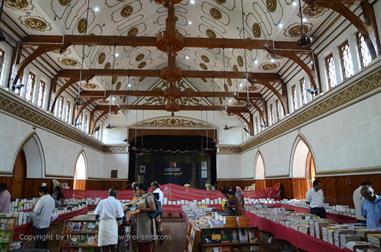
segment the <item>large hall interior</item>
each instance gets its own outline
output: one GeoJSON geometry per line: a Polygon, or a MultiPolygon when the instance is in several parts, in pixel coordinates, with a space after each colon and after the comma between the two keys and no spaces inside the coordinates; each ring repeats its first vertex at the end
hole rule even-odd
{"type": "Polygon", "coordinates": [[[0,19],[0,251],[61,251],[65,252],[104,251],[211,251],[381,251],[381,99],[381,1],[377,0],[11,0],[1,0],[0,19]]]}

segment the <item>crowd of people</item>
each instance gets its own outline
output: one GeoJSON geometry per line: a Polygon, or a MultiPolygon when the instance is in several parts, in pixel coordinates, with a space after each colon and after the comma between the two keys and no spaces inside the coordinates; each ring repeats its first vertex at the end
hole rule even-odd
{"type": "MultiPolygon", "coordinates": [[[[155,181],[150,184],[150,191],[147,185],[135,182],[130,185],[133,192],[133,197],[127,204],[123,205],[117,198],[117,191],[112,188],[108,190],[108,197],[100,201],[95,210],[94,213],[99,221],[98,244],[102,249],[102,251],[117,251],[118,244],[120,244],[125,232],[124,225],[128,222],[131,227],[130,238],[132,251],[150,251],[156,239],[160,245],[163,241],[163,234],[161,226],[161,220],[162,208],[164,201],[164,194],[158,182],[155,181]]],[[[53,218],[54,209],[63,205],[64,201],[64,196],[59,187],[55,187],[51,196],[46,185],[42,185],[39,189],[39,198],[32,211],[33,231],[36,236],[35,243],[35,248],[47,248],[47,240],[44,238],[47,233],[53,218]]],[[[375,194],[372,184],[369,182],[363,182],[353,193],[353,200],[357,222],[365,223],[368,229],[381,229],[381,196],[375,194]]],[[[222,207],[226,215],[237,216],[243,215],[244,201],[243,192],[241,188],[237,187],[223,189],[222,193],[225,197],[222,207]]],[[[317,179],[313,183],[313,187],[306,193],[306,201],[310,208],[310,213],[325,219],[327,215],[324,206],[324,195],[321,181],[317,179]]],[[[10,213],[11,195],[8,190],[6,184],[0,182],[0,213],[10,213]]]]}

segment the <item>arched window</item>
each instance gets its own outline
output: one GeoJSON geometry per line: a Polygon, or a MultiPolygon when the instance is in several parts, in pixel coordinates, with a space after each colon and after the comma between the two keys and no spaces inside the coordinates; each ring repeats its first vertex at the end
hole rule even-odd
{"type": "Polygon", "coordinates": [[[254,165],[254,169],[256,189],[264,189],[266,188],[265,177],[265,167],[262,155],[258,150],[255,160],[254,165]]]}
{"type": "MultiPolygon", "coordinates": [[[[291,161],[291,178],[305,178],[306,180],[305,186],[306,186],[305,190],[312,187],[312,183],[315,178],[316,173],[315,170],[315,163],[313,155],[311,150],[304,139],[299,136],[295,142],[293,150],[293,155],[291,161]]],[[[300,195],[303,196],[305,192],[300,192],[300,195]]]]}
{"type": "Polygon", "coordinates": [[[255,161],[255,179],[264,179],[265,177],[265,171],[264,164],[262,156],[260,152],[258,152],[255,161]]]}
{"type": "Polygon", "coordinates": [[[83,190],[85,189],[86,181],[86,175],[87,165],[86,158],[83,152],[82,151],[78,157],[75,168],[74,177],[74,184],[73,189],[78,190],[83,190]]]}
{"type": "Polygon", "coordinates": [[[39,138],[37,134],[33,133],[24,140],[19,149],[16,156],[13,166],[13,178],[11,190],[11,194],[13,198],[34,197],[34,192],[31,193],[30,190],[24,190],[25,178],[37,178],[41,179],[45,174],[45,160],[42,146],[39,138]]]}

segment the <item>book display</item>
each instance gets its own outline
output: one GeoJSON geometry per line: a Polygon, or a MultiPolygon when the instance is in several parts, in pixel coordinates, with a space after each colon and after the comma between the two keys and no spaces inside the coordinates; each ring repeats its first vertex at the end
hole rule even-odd
{"type": "Polygon", "coordinates": [[[60,249],[60,251],[65,252],[89,252],[94,251],[98,246],[97,240],[99,223],[95,219],[95,215],[81,215],[66,221],[65,222],[60,249]]]}
{"type": "Polygon", "coordinates": [[[0,215],[0,252],[5,252],[10,250],[10,246],[12,241],[13,234],[16,224],[16,218],[8,215],[0,215]]]}
{"type": "Polygon", "coordinates": [[[186,220],[188,223],[186,232],[187,236],[185,247],[185,251],[192,252],[201,251],[212,252],[219,251],[223,252],[240,251],[261,251],[261,247],[259,241],[259,233],[258,228],[250,226],[247,218],[243,216],[238,217],[232,216],[224,216],[208,208],[202,208],[191,206],[183,208],[186,220]]]}
{"type": "MultiPolygon", "coordinates": [[[[381,244],[381,230],[368,230],[363,224],[355,223],[337,224],[332,220],[326,219],[322,219],[317,216],[307,213],[296,213],[292,211],[288,211],[284,208],[268,208],[262,205],[248,207],[248,211],[254,214],[258,218],[264,219],[272,222],[273,224],[268,223],[266,226],[271,226],[273,230],[266,230],[266,227],[261,226],[261,229],[271,232],[276,229],[280,229],[284,230],[283,234],[290,232],[287,230],[294,230],[307,236],[311,236],[322,241],[327,245],[338,250],[343,249],[347,249],[351,251],[361,251],[358,249],[365,249],[362,251],[374,251],[370,249],[379,249],[381,244]],[[281,228],[282,226],[286,228],[281,228]]],[[[293,237],[287,237],[283,235],[283,239],[287,241],[293,237]]]]}

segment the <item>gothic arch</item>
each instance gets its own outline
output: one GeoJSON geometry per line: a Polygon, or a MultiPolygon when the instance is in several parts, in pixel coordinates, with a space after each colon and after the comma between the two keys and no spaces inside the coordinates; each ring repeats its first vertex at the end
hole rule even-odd
{"type": "Polygon", "coordinates": [[[75,162],[73,176],[74,178],[73,189],[78,190],[84,190],[86,187],[86,182],[88,171],[88,164],[86,155],[84,151],[82,150],[78,155],[75,162]]]}
{"type": "Polygon", "coordinates": [[[290,178],[305,178],[308,180],[312,180],[311,176],[315,177],[314,176],[315,172],[315,160],[314,162],[316,156],[314,155],[312,147],[303,135],[299,134],[296,138],[293,145],[291,154],[290,159],[290,178]],[[310,170],[313,169],[313,171],[310,170]]]}
{"type": "MultiPolygon", "coordinates": [[[[26,177],[34,177],[41,178],[45,176],[45,157],[41,141],[37,133],[33,132],[24,138],[24,139],[20,144],[17,151],[14,155],[13,168],[17,158],[21,151],[23,151],[25,155],[26,163],[26,177]]],[[[13,173],[15,172],[13,169],[13,173]]]]}
{"type": "Polygon", "coordinates": [[[45,173],[45,161],[44,154],[40,139],[37,134],[34,132],[25,137],[24,139],[20,144],[14,156],[13,163],[12,178],[12,186],[10,186],[10,190],[13,198],[22,198],[26,196],[24,189],[25,178],[40,178],[44,177],[45,173]]]}
{"type": "Polygon", "coordinates": [[[265,165],[262,153],[258,150],[256,154],[256,156],[254,162],[254,171],[255,177],[253,177],[257,180],[264,180],[265,178],[265,165]]]}

